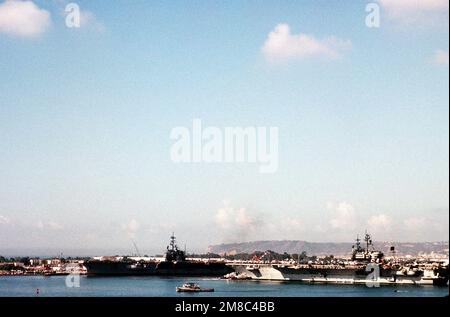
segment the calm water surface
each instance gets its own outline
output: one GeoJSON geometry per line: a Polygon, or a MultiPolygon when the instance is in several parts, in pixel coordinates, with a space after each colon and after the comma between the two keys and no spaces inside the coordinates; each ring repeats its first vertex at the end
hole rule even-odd
{"type": "Polygon", "coordinates": [[[90,297],[119,296],[126,296],[130,297],[139,296],[201,296],[234,297],[244,296],[255,297],[269,297],[286,296],[290,297],[329,296],[340,296],[363,297],[373,296],[394,297],[403,296],[412,297],[435,296],[445,296],[449,294],[449,287],[417,286],[382,286],[378,288],[370,288],[363,285],[313,285],[291,282],[230,281],[207,278],[172,278],[150,277],[92,277],[80,276],[79,287],[66,287],[66,277],[56,276],[49,277],[37,276],[0,276],[0,297],[11,296],[39,296],[43,297],[68,296],[86,296],[90,297]],[[186,282],[194,282],[205,288],[214,288],[216,292],[191,294],[181,293],[176,293],[175,288],[186,282]],[[39,294],[35,293],[39,288],[39,294]]]}

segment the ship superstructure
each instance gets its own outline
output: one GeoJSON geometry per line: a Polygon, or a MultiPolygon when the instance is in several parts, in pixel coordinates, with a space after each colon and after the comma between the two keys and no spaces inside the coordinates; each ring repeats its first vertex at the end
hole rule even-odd
{"type": "Polygon", "coordinates": [[[356,244],[352,248],[352,253],[351,260],[364,262],[377,261],[381,260],[384,256],[383,252],[375,250],[370,234],[366,232],[364,239],[366,246],[365,248],[362,247],[360,239],[358,235],[356,239],[356,244]]]}
{"type": "Polygon", "coordinates": [[[169,244],[167,247],[165,258],[166,261],[184,261],[186,260],[186,256],[184,251],[178,249],[178,247],[176,243],[176,239],[174,235],[174,234],[171,235],[169,244]]]}

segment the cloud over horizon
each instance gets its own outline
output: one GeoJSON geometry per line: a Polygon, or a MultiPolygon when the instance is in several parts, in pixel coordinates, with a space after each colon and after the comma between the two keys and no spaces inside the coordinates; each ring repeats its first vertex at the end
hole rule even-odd
{"type": "Polygon", "coordinates": [[[333,215],[330,221],[330,224],[333,229],[345,230],[348,229],[354,229],[356,225],[356,218],[355,211],[354,207],[350,204],[346,202],[340,202],[337,204],[328,203],[327,208],[333,211],[333,215]]]}
{"type": "Polygon", "coordinates": [[[41,220],[39,220],[35,225],[36,228],[40,230],[56,230],[54,231],[63,230],[64,228],[64,226],[55,221],[49,221],[45,222],[41,220]]]}
{"type": "Polygon", "coordinates": [[[122,229],[126,232],[129,237],[129,238],[134,239],[140,227],[140,223],[136,220],[135,219],[131,219],[129,222],[123,225],[122,224],[122,229]]]}
{"type": "Polygon", "coordinates": [[[228,240],[238,236],[242,239],[246,239],[251,236],[264,224],[263,220],[255,215],[250,213],[246,208],[235,208],[226,203],[225,202],[223,207],[218,209],[215,215],[214,219],[220,233],[223,239],[228,240]]]}
{"type": "Polygon", "coordinates": [[[9,218],[8,218],[4,216],[0,215],[0,225],[6,225],[10,224],[10,222],[9,218]]]}

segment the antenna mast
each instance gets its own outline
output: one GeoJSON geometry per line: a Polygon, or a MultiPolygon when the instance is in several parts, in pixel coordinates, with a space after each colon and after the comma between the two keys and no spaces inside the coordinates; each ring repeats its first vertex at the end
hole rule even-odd
{"type": "Polygon", "coordinates": [[[134,247],[137,254],[137,256],[141,257],[139,256],[141,256],[137,246],[134,240],[132,238],[131,240],[132,242],[134,247]]]}

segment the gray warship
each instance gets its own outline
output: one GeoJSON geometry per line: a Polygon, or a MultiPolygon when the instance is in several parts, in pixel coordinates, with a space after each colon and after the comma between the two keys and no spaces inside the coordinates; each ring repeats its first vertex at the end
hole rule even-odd
{"type": "Polygon", "coordinates": [[[223,262],[217,261],[205,261],[187,260],[185,251],[180,250],[177,246],[175,236],[172,235],[166,251],[164,260],[160,261],[153,259],[136,259],[128,257],[119,257],[104,259],[93,259],[87,260],[84,264],[87,270],[88,276],[119,276],[142,275],[175,276],[184,276],[188,277],[192,276],[217,277],[227,274],[234,270],[223,262]]]}

